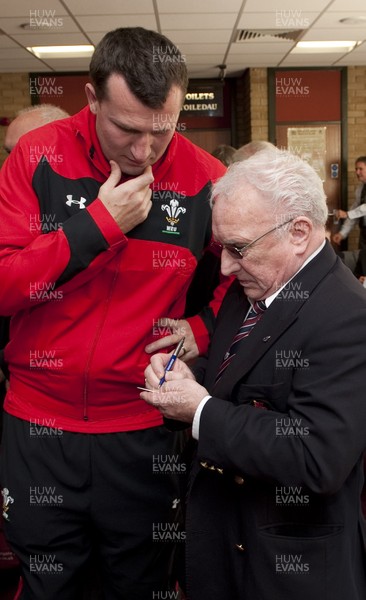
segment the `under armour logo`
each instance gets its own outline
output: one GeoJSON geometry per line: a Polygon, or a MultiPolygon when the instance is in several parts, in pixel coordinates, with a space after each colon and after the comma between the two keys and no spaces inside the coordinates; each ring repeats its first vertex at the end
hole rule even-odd
{"type": "Polygon", "coordinates": [[[86,199],[82,197],[80,197],[80,200],[74,200],[72,195],[66,195],[67,199],[66,203],[69,207],[70,206],[73,204],[77,204],[79,205],[79,209],[84,209],[85,207],[86,199]]]}

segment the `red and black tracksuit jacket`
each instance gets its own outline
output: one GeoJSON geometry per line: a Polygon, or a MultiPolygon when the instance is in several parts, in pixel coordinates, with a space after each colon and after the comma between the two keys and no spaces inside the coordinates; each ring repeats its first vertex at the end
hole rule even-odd
{"type": "MultiPolygon", "coordinates": [[[[5,400],[5,411],[19,418],[44,423],[70,431],[97,433],[141,429],[161,424],[161,413],[141,400],[136,386],[144,384],[143,372],[150,359],[143,349],[149,343],[168,333],[157,323],[160,317],[181,318],[184,314],[187,293],[199,258],[212,247],[211,232],[211,212],[208,201],[211,182],[224,174],[224,166],[176,132],[164,156],[153,167],[152,208],[146,220],[125,236],[98,197],[99,187],[109,177],[110,167],[100,148],[95,129],[95,118],[87,108],[71,118],[49,124],[24,136],[5,163],[0,174],[0,315],[12,315],[10,337],[4,353],[10,372],[10,387],[5,400]]],[[[224,281],[218,288],[208,310],[189,320],[201,352],[206,350],[208,343],[207,319],[216,314],[228,284],[224,281]]]]}

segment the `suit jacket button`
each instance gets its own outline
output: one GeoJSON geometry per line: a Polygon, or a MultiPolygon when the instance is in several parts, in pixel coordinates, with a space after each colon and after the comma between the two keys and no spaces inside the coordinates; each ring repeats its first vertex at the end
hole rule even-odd
{"type": "Polygon", "coordinates": [[[244,552],[245,550],[244,546],[241,544],[235,544],[235,546],[240,552],[244,552]]]}
{"type": "Polygon", "coordinates": [[[237,474],[234,478],[235,483],[238,485],[243,485],[245,482],[244,478],[238,475],[237,474]]]}

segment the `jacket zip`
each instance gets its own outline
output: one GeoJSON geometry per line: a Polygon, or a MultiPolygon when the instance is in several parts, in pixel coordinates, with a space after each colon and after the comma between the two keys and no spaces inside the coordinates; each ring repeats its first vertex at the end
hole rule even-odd
{"type": "Polygon", "coordinates": [[[104,310],[92,344],[88,359],[86,364],[84,378],[83,405],[83,420],[87,422],[89,418],[88,413],[88,397],[89,379],[91,364],[94,357],[95,351],[100,338],[107,315],[116,284],[119,272],[121,258],[121,254],[118,259],[114,274],[112,283],[111,283],[108,296],[104,304],[104,310]]]}

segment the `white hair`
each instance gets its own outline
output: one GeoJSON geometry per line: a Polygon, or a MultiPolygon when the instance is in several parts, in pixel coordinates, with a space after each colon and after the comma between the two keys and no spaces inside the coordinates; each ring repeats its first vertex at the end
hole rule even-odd
{"type": "Polygon", "coordinates": [[[211,207],[218,197],[224,197],[228,200],[233,197],[240,198],[240,192],[243,184],[248,184],[258,191],[261,196],[270,206],[271,211],[277,220],[285,221],[301,215],[308,217],[316,227],[324,227],[328,217],[328,210],[322,182],[313,168],[306,162],[297,156],[286,150],[282,150],[272,147],[255,153],[250,158],[232,164],[227,172],[213,187],[211,195],[211,207]]]}
{"type": "Polygon", "coordinates": [[[66,111],[59,107],[51,104],[40,104],[27,107],[17,112],[17,116],[21,116],[25,114],[31,113],[39,117],[42,122],[42,124],[46,124],[56,120],[64,119],[70,116],[66,111]]]}
{"type": "Polygon", "coordinates": [[[235,162],[247,159],[257,152],[266,149],[273,149],[276,147],[269,142],[264,140],[254,140],[242,146],[236,150],[233,156],[232,162],[235,162]]]}

